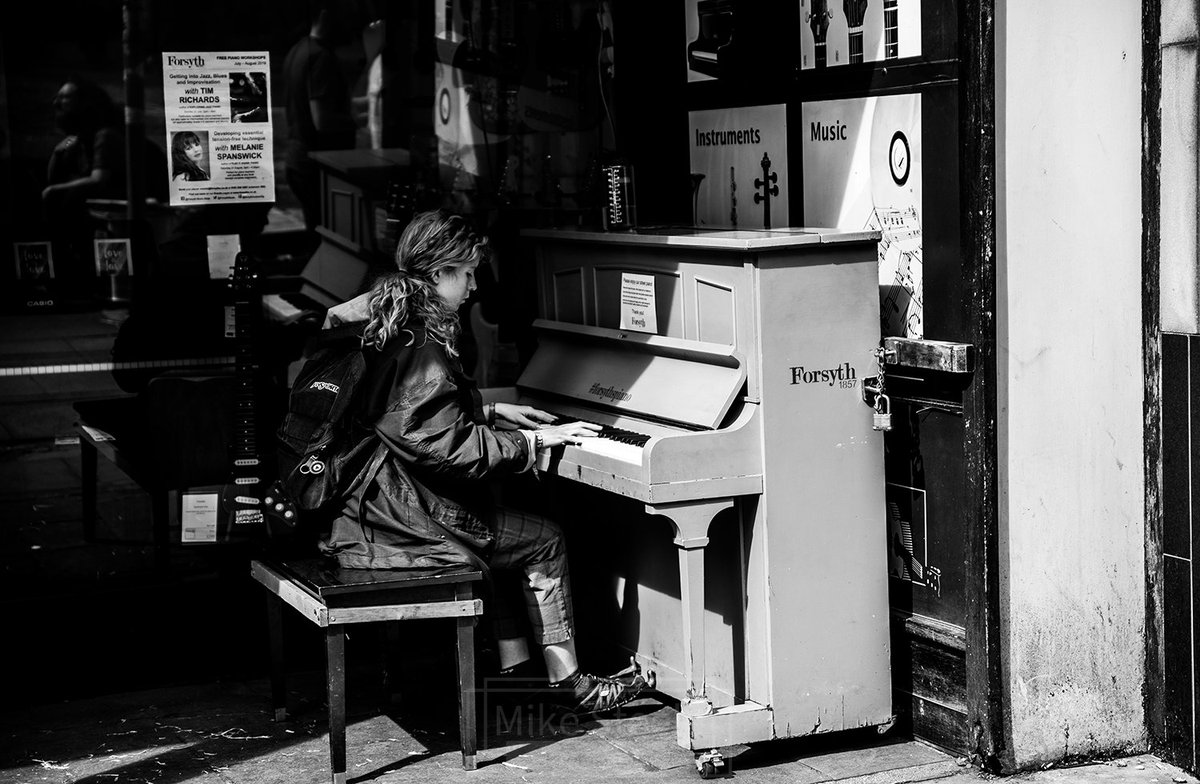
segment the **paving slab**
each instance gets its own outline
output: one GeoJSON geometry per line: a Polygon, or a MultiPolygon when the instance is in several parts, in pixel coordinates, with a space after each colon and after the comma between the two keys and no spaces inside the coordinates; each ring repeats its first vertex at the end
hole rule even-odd
{"type": "Polygon", "coordinates": [[[919,742],[893,742],[807,756],[803,763],[823,774],[830,780],[843,780],[878,772],[912,768],[923,765],[953,762],[945,753],[919,742]]]}

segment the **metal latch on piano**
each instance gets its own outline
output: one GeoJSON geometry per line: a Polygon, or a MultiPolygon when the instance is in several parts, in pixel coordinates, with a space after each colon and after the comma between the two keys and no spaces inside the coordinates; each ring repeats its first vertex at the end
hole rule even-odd
{"type": "Polygon", "coordinates": [[[935,409],[962,415],[961,394],[972,378],[976,362],[976,350],[973,344],[944,341],[894,337],[886,337],[875,351],[879,371],[877,377],[865,379],[862,387],[863,401],[874,410],[874,429],[887,431],[891,428],[891,406],[894,401],[925,409],[935,409]]]}

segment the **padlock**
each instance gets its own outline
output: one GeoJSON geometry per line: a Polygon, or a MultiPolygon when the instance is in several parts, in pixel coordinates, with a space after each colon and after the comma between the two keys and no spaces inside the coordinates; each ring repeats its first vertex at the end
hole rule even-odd
{"type": "Polygon", "coordinates": [[[892,417],[890,409],[890,400],[887,395],[879,394],[876,398],[874,406],[873,423],[873,429],[877,431],[890,431],[892,427],[892,417]]]}

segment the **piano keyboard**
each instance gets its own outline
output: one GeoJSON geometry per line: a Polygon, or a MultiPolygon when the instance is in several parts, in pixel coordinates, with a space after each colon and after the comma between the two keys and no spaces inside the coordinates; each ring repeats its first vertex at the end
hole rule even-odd
{"type": "Polygon", "coordinates": [[[546,411],[557,418],[555,424],[560,424],[572,422],[581,422],[599,425],[601,429],[596,437],[638,447],[643,447],[651,436],[625,429],[590,421],[582,418],[572,417],[552,411],[546,411]]]}
{"type": "Polygon", "coordinates": [[[276,321],[286,321],[293,320],[309,313],[320,315],[325,313],[326,307],[317,301],[300,292],[286,292],[278,294],[268,294],[263,296],[263,305],[265,313],[276,321]]]}

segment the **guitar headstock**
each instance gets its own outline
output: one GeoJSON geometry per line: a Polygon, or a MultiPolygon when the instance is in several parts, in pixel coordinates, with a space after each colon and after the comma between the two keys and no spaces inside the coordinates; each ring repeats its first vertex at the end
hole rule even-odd
{"type": "Polygon", "coordinates": [[[850,27],[859,27],[863,25],[867,8],[869,4],[869,0],[843,0],[843,11],[847,19],[847,22],[850,27]]]}
{"type": "Polygon", "coordinates": [[[824,42],[830,22],[830,18],[831,14],[828,10],[828,0],[812,0],[811,9],[808,19],[814,38],[818,42],[824,42]]]}

